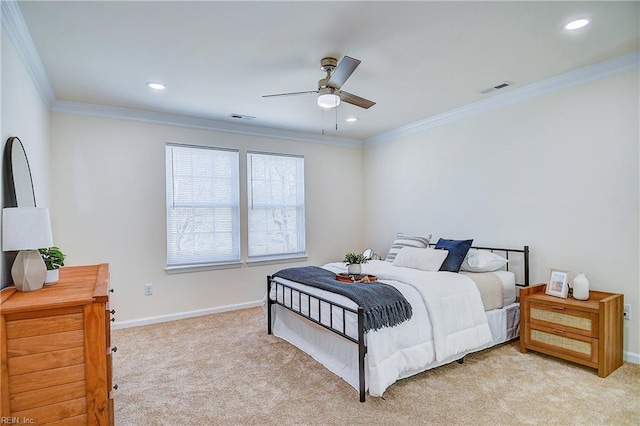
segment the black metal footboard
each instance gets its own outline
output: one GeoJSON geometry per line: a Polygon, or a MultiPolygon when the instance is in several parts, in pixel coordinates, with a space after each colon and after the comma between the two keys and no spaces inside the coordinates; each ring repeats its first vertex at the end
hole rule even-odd
{"type": "Polygon", "coordinates": [[[364,340],[364,311],[362,307],[351,308],[304,291],[273,280],[271,276],[267,276],[267,328],[268,334],[272,334],[272,306],[276,304],[358,345],[359,379],[359,388],[360,402],[365,402],[365,357],[367,350],[364,340]],[[357,316],[357,338],[347,335],[346,321],[347,311],[357,316]],[[334,312],[342,312],[342,327],[334,326],[333,317],[334,312]],[[322,312],[323,305],[329,308],[329,316],[328,325],[323,321],[322,312]],[[317,307],[318,318],[314,318],[312,314],[312,305],[317,307]],[[271,298],[270,291],[273,283],[275,287],[275,300],[271,298]],[[303,296],[306,297],[306,314],[303,310],[303,296]],[[282,290],[282,301],[278,300],[278,290],[282,290]],[[294,296],[297,301],[297,309],[294,305],[294,296]],[[287,294],[289,302],[287,303],[287,294]]]}

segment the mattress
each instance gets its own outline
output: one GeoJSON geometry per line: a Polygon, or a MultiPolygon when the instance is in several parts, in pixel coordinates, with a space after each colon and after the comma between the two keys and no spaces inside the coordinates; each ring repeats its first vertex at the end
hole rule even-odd
{"type": "Polygon", "coordinates": [[[503,306],[511,304],[516,301],[516,295],[515,274],[512,272],[504,270],[490,272],[496,276],[502,281],[504,293],[503,306]]]}

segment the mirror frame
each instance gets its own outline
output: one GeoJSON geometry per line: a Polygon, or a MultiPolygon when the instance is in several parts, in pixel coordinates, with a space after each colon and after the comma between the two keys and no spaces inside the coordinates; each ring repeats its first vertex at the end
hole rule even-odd
{"type": "Polygon", "coordinates": [[[36,204],[35,194],[29,161],[22,143],[18,137],[10,137],[5,144],[4,155],[4,178],[6,183],[5,188],[4,207],[18,207],[17,193],[15,185],[16,181],[14,174],[13,153],[15,149],[20,149],[24,157],[27,168],[28,176],[28,180],[31,187],[30,190],[34,208],[36,204]]]}

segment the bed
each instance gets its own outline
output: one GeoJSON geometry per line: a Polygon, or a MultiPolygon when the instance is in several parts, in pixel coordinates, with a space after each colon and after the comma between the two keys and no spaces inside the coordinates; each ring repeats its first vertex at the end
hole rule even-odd
{"type": "MultiPolygon", "coordinates": [[[[279,276],[267,276],[267,332],[285,340],[307,353],[358,391],[361,403],[365,401],[366,392],[375,397],[383,396],[385,390],[396,381],[454,361],[461,362],[466,354],[484,349],[519,337],[519,305],[516,299],[516,287],[529,285],[529,246],[519,249],[510,249],[490,247],[471,247],[475,250],[502,254],[509,262],[500,270],[489,272],[436,272],[396,266],[390,261],[372,260],[362,266],[362,273],[398,290],[411,305],[411,317],[395,325],[375,329],[365,328],[365,310],[348,297],[279,276]],[[481,294],[481,288],[488,279],[493,282],[493,294],[481,294]]],[[[339,275],[346,272],[345,263],[328,263],[321,268],[339,275]]]]}

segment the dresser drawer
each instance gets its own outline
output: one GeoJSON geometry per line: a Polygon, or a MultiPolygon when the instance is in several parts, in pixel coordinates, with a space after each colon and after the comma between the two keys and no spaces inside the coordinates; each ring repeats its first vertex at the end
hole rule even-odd
{"type": "Polygon", "coordinates": [[[561,331],[594,338],[598,338],[598,315],[594,313],[581,311],[568,308],[560,305],[546,304],[532,302],[529,304],[528,319],[530,323],[561,331]]]}
{"type": "Polygon", "coordinates": [[[555,353],[560,353],[592,363],[597,366],[598,358],[598,339],[588,337],[534,324],[526,324],[524,334],[525,344],[555,353]]]}

